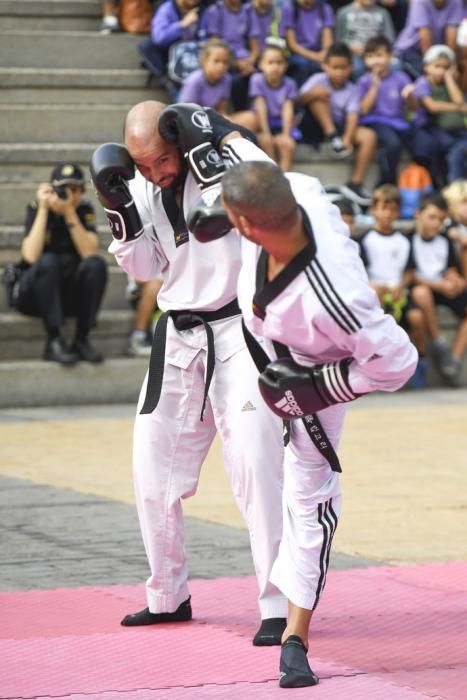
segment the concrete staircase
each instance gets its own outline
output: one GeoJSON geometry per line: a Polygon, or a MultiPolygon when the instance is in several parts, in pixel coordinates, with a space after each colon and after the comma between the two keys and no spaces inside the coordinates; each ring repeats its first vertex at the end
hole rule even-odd
{"type": "MultiPolygon", "coordinates": [[[[95,147],[105,141],[121,141],[123,120],[128,108],[142,99],[166,99],[165,94],[146,86],[147,72],[140,67],[136,46],[142,37],[126,34],[103,36],[98,31],[101,12],[101,0],[0,0],[0,269],[6,262],[18,260],[25,206],[34,197],[39,183],[48,180],[54,163],[66,160],[78,162],[87,171],[90,156],[95,147]]],[[[0,407],[121,402],[134,402],[148,361],[125,357],[133,313],[125,300],[126,277],[106,252],[110,237],[103,212],[89,186],[87,194],[97,211],[102,252],[109,261],[109,282],[94,338],[97,346],[105,353],[106,360],[102,366],[92,367],[82,363],[69,369],[41,361],[44,338],[41,322],[20,315],[6,307],[4,293],[0,288],[0,407]]],[[[349,178],[350,164],[326,160],[307,147],[299,147],[295,169],[320,177],[323,182],[341,184],[349,178]]],[[[374,168],[368,177],[370,186],[376,175],[374,168]]],[[[64,332],[71,333],[72,322],[64,332]]]]}

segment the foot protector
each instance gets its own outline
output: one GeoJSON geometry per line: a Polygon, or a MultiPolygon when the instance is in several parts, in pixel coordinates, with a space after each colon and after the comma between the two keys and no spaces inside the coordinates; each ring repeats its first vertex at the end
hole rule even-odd
{"type": "Polygon", "coordinates": [[[280,676],[279,685],[283,688],[292,688],[313,686],[319,683],[319,680],[310,667],[307,658],[307,651],[300,637],[291,634],[282,645],[280,660],[280,676]]]}
{"type": "Polygon", "coordinates": [[[192,610],[190,601],[191,595],[188,599],[181,603],[179,607],[173,612],[169,613],[164,612],[160,613],[151,613],[148,607],[134,614],[127,615],[121,620],[121,625],[126,626],[137,626],[158,624],[172,622],[181,622],[190,621],[192,618],[192,610]]]}
{"type": "Polygon", "coordinates": [[[258,646],[280,646],[282,636],[287,624],[286,618],[269,618],[262,620],[260,627],[253,638],[253,645],[258,646]]]}

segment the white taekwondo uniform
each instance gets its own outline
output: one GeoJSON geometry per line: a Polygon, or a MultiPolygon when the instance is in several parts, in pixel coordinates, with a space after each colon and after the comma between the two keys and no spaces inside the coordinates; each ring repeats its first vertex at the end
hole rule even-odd
{"type": "MultiPolygon", "coordinates": [[[[201,467],[217,430],[222,441],[224,462],[236,501],[249,529],[252,552],[259,588],[259,605],[262,619],[287,616],[287,600],[269,580],[272,566],[278,552],[282,529],[281,507],[283,452],[281,421],[266,407],[259,392],[256,369],[246,348],[241,328],[241,317],[237,306],[236,315],[210,323],[214,336],[216,362],[203,422],[200,417],[206,375],[207,333],[202,324],[187,330],[177,330],[171,318],[168,322],[164,369],[160,399],[155,410],[145,416],[139,413],[146,393],[147,375],[141,390],[134,430],[133,466],[135,491],[140,525],[151,572],[146,587],[149,610],[154,613],[173,611],[189,596],[181,499],[191,496],[196,492],[201,467]]],[[[201,193],[191,173],[187,173],[183,194],[183,215],[169,195],[137,173],[129,185],[144,226],[144,233],[136,240],[128,243],[112,242],[109,248],[122,268],[135,279],[146,280],[163,277],[163,285],[157,299],[161,310],[215,311],[235,300],[241,260],[240,239],[234,231],[208,246],[198,242],[187,230],[184,217],[201,193]]],[[[234,139],[241,143],[244,157],[264,160],[266,156],[249,141],[234,139]]],[[[222,152],[228,166],[234,149],[230,145],[222,152]]]]}
{"type": "MultiPolygon", "coordinates": [[[[238,298],[247,328],[256,336],[285,344],[296,362],[308,366],[352,357],[356,361],[350,365],[350,386],[355,393],[396,390],[408,380],[417,365],[417,354],[406,333],[380,307],[375,293],[371,288],[356,243],[343,233],[343,223],[338,219],[336,207],[328,202],[318,179],[291,172],[288,176],[295,198],[301,207],[310,243],[271,282],[267,281],[267,253],[249,240],[242,238],[242,268],[239,279],[238,298]]],[[[341,508],[339,477],[310,439],[301,420],[291,420],[290,441],[285,451],[284,478],[283,535],[278,558],[274,565],[271,579],[295,605],[308,609],[315,609],[325,583],[331,544],[341,508]]],[[[318,412],[318,417],[336,451],[340,439],[346,406],[338,404],[318,412]]],[[[267,352],[271,358],[276,356],[270,342],[267,352]]]]}

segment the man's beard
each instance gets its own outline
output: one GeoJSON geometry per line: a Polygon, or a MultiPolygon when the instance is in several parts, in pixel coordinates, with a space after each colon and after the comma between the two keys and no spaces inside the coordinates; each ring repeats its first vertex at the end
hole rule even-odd
{"type": "Polygon", "coordinates": [[[170,190],[177,191],[181,188],[185,181],[188,172],[188,168],[185,162],[181,160],[180,170],[178,174],[174,177],[170,184],[164,187],[160,186],[161,191],[170,190]]]}

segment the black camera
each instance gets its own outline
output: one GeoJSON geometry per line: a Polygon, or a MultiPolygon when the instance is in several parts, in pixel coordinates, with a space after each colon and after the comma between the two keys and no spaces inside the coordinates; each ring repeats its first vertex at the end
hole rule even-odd
{"type": "Polygon", "coordinates": [[[56,185],[52,187],[55,193],[56,193],[58,197],[64,200],[68,200],[68,194],[67,187],[64,185],[56,185]]]}

